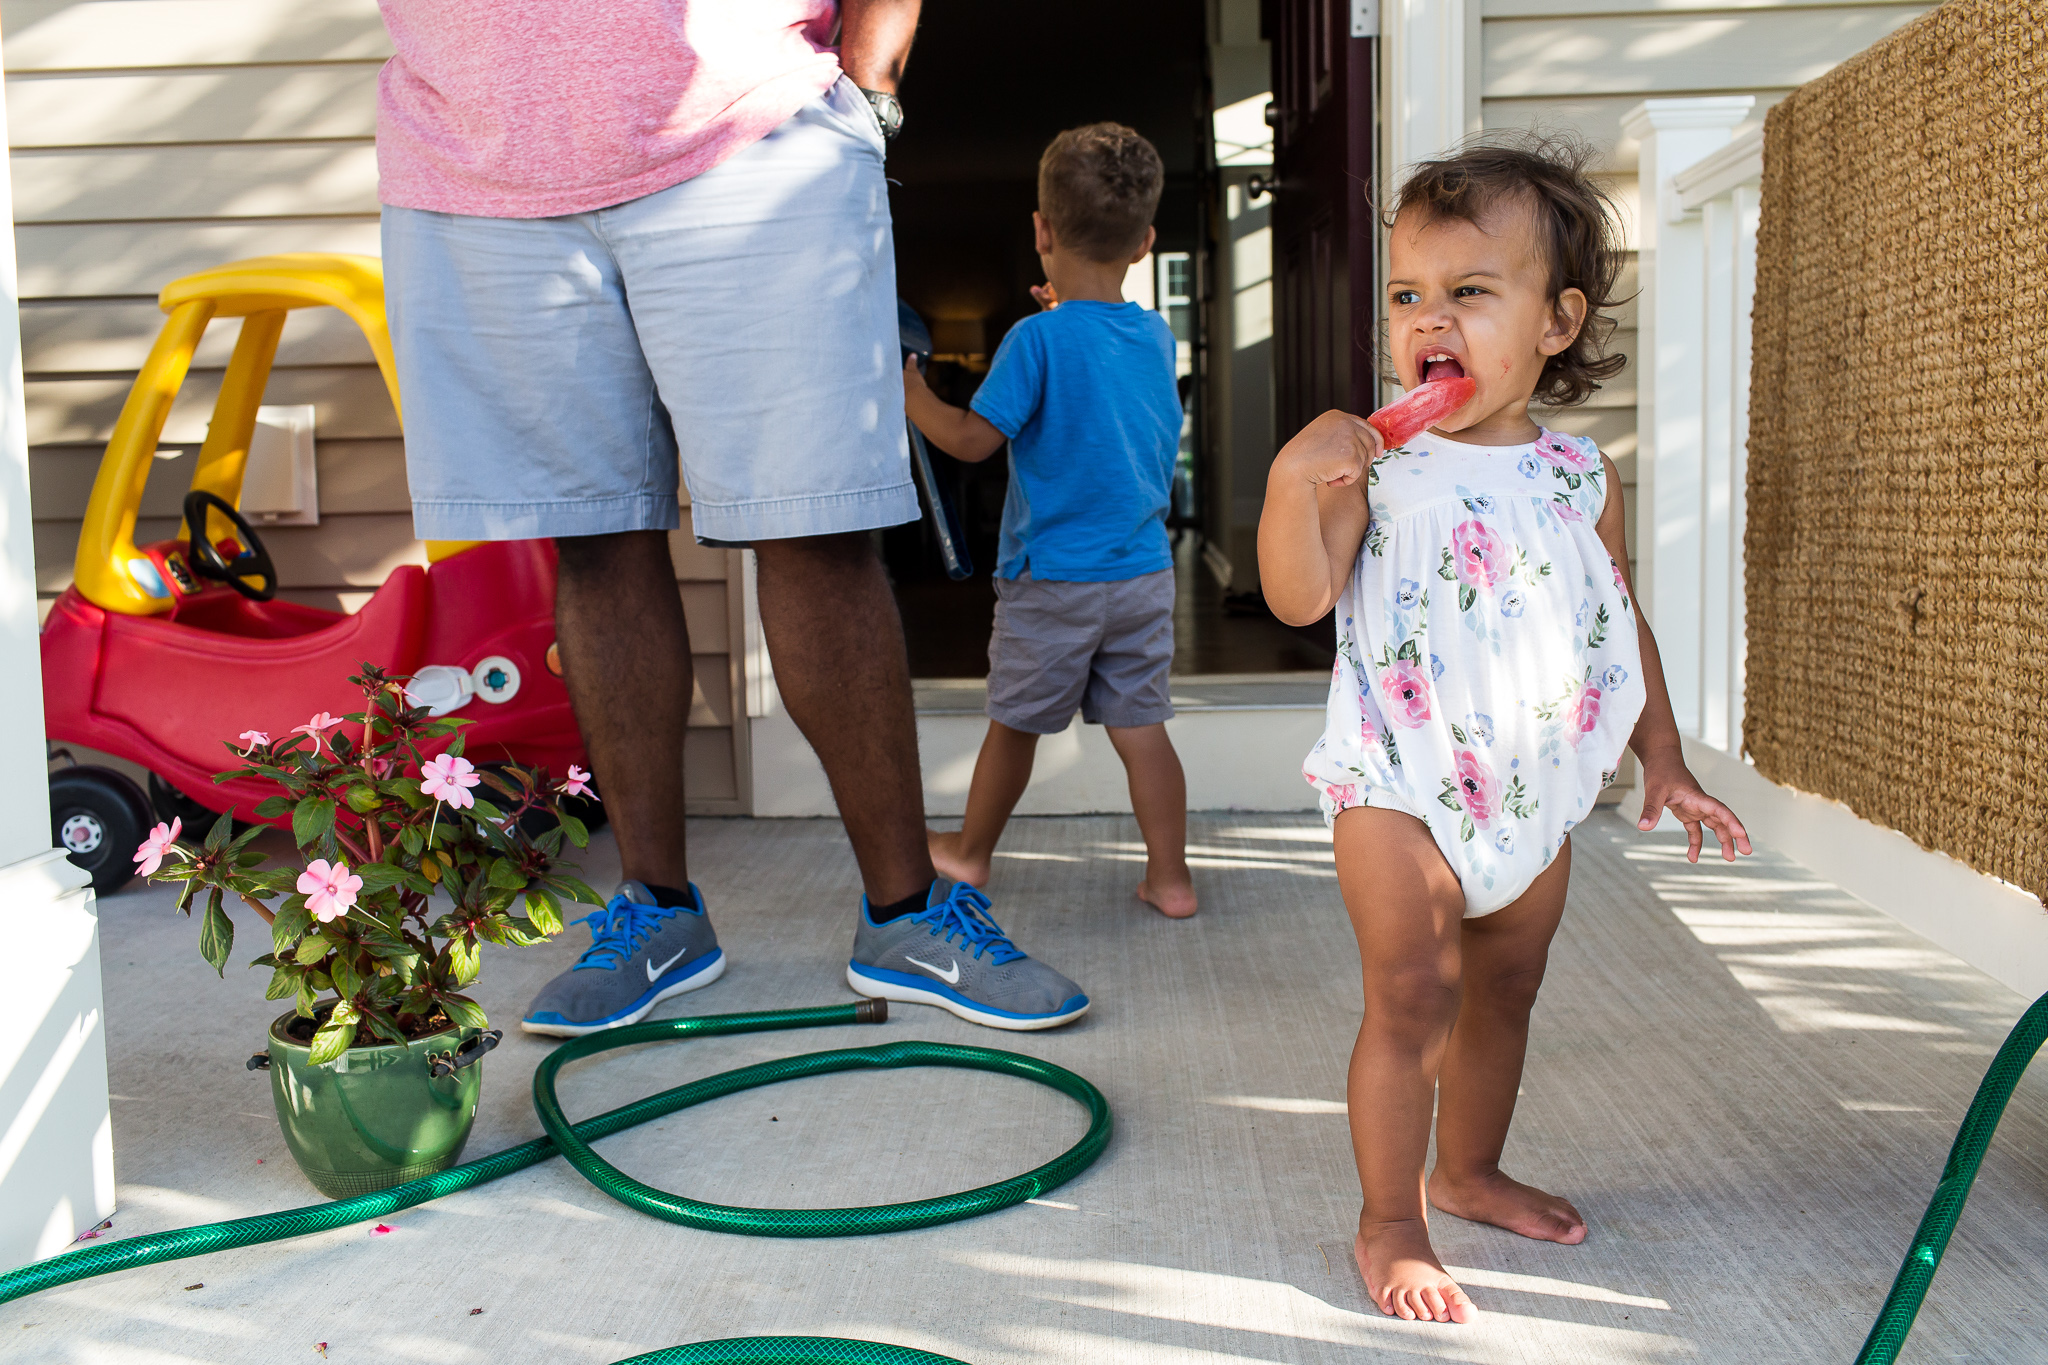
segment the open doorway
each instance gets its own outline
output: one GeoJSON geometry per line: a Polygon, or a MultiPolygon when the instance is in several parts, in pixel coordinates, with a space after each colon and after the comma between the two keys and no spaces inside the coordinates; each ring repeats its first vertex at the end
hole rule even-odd
{"type": "MultiPolygon", "coordinates": [[[[1185,418],[1169,524],[1179,573],[1175,674],[1268,674],[1327,669],[1329,653],[1319,631],[1292,632],[1264,612],[1242,544],[1231,528],[1247,516],[1246,487],[1261,488],[1273,448],[1271,346],[1237,350],[1227,307],[1248,248],[1223,225],[1226,202],[1242,205],[1243,149],[1231,141],[1219,170],[1217,108],[1230,105],[1264,129],[1260,91],[1269,88],[1256,0],[1157,0],[1144,6],[1041,0],[1037,2],[927,7],[902,92],[907,121],[889,156],[900,292],[932,331],[935,358],[929,380],[943,398],[960,405],[970,400],[1008,327],[1037,309],[1028,291],[1044,280],[1030,235],[1037,160],[1047,142],[1061,129],[1106,119],[1129,124],[1155,143],[1167,168],[1154,253],[1126,279],[1126,297],[1161,312],[1175,333],[1185,418]],[[1220,377],[1210,357],[1219,320],[1233,349],[1220,377]],[[1211,391],[1227,381],[1235,409],[1211,391]]],[[[1006,457],[965,465],[933,449],[934,474],[960,508],[973,574],[951,580],[929,526],[918,522],[885,532],[882,546],[904,618],[913,678],[984,678],[994,598],[991,574],[1008,475],[1006,457]]]]}

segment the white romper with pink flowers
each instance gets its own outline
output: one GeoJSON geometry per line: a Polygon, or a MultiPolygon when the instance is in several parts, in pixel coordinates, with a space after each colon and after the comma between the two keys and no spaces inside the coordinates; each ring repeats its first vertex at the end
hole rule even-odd
{"type": "Polygon", "coordinates": [[[1594,530],[1607,494],[1596,443],[1546,430],[1531,444],[1508,447],[1469,446],[1428,432],[1376,459],[1365,480],[1371,520],[1356,566],[1337,606],[1338,641],[1324,734],[1307,757],[1303,774],[1321,793],[1326,819],[1356,805],[1397,809],[1425,822],[1462,884],[1469,918],[1513,903],[1548,864],[1609,782],[1643,705],[1636,623],[1620,572],[1594,530]]]}

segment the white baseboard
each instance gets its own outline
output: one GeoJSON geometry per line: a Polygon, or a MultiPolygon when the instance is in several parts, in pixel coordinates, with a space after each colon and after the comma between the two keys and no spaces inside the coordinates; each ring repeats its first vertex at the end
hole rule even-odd
{"type": "Polygon", "coordinates": [[[9,948],[0,958],[0,1271],[57,1253],[113,1212],[115,1191],[96,906],[86,875],[54,849],[0,868],[0,932],[9,948]]]}
{"type": "Polygon", "coordinates": [[[1841,803],[1773,783],[1745,761],[1701,742],[1685,740],[1686,760],[1703,785],[1738,811],[1755,845],[1780,851],[1987,974],[2031,998],[2048,991],[2048,913],[2038,897],[1982,873],[1949,856],[1921,848],[1904,835],[1865,820],[1841,803]]]}

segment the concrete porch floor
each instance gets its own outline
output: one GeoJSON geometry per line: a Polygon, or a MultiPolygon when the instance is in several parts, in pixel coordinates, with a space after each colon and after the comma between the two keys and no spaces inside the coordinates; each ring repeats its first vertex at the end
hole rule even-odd
{"type": "MultiPolygon", "coordinates": [[[[1356,962],[1320,823],[1312,816],[1199,815],[1192,823],[1204,912],[1170,924],[1128,897],[1143,856],[1128,817],[1021,819],[999,861],[996,909],[1021,944],[1081,980],[1097,1006],[1078,1026],[1049,1034],[995,1035],[929,1009],[902,1006],[886,1027],[766,1034],[611,1054],[569,1072],[563,1099],[580,1116],[709,1072],[779,1055],[894,1037],[973,1042],[1046,1057],[1087,1075],[1111,1097],[1117,1136],[1099,1164],[1040,1203],[941,1228],[871,1240],[779,1241],[694,1232],[627,1211],[557,1161],[389,1219],[388,1237],[361,1227],[126,1272],[0,1307],[0,1357],[23,1362],[254,1362],[331,1361],[598,1365],[677,1342],[774,1332],[873,1337],[993,1365],[1047,1362],[1820,1362],[1850,1359],[1877,1309],[1984,1065],[2025,1001],[1792,863],[1765,853],[1736,869],[1684,863],[1680,835],[1645,836],[1608,811],[1579,830],[1574,895],[1539,1010],[1509,1169],[1571,1196],[1592,1222],[1587,1244],[1563,1249],[1439,1216],[1436,1241],[1486,1314],[1469,1328],[1395,1323],[1372,1310],[1348,1255],[1358,1198],[1343,1114],[1341,1078],[1360,1009],[1356,962]]],[[[219,982],[196,956],[196,927],[149,887],[101,902],[121,1236],[315,1202],[279,1137],[264,1075],[242,1068],[277,1008],[237,965],[219,982]]],[[[803,1206],[892,1201],[965,1188],[1036,1166],[1079,1136],[1081,1111],[1061,1095],[1006,1078],[950,1070],[838,1076],[746,1093],[606,1140],[608,1158],[647,1181],[717,1202],[803,1206]]],[[[829,821],[702,821],[693,825],[693,861],[734,964],[722,983],[663,1007],[682,1014],[840,1001],[856,876],[838,827],[829,821]]],[[[2048,1082],[2037,1071],[2021,1083],[1904,1359],[2020,1362],[2048,1359],[2048,1082]]],[[[507,1039],[490,1058],[471,1157],[535,1136],[527,1080],[546,1045],[513,1027],[532,990],[580,950],[582,929],[545,948],[489,954],[479,994],[507,1039]]],[[[616,866],[603,838],[584,868],[602,886],[616,866]]],[[[256,925],[239,923],[238,963],[258,952],[256,925]]]]}

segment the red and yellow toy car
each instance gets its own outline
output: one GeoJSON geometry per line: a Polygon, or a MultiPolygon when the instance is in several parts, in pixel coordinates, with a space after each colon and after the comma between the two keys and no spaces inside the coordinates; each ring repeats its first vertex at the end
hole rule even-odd
{"type": "Polygon", "coordinates": [[[137,763],[154,775],[149,797],[125,774],[103,766],[71,766],[51,774],[53,838],[105,893],[129,879],[134,850],[158,814],[195,805],[249,820],[264,791],[245,783],[212,781],[233,759],[223,744],[252,729],[280,739],[321,711],[342,714],[362,704],[347,678],[364,661],[417,677],[417,697],[466,720],[466,752],[472,759],[544,765],[557,774],[587,760],[554,654],[555,557],[551,541],[428,543],[428,566],[403,565],[352,615],[279,600],[276,570],[258,532],[237,509],[259,406],[289,310],[338,307],[365,332],[396,407],[400,400],[385,321],[381,263],[369,257],[297,253],[240,261],[179,279],[161,291],[160,305],[168,317],[124,405],[96,478],[78,545],[74,583],[53,606],[41,635],[46,724],[52,745],[77,744],[137,763]],[[187,496],[179,538],[138,546],[133,541],[138,510],[166,419],[206,326],[220,317],[243,319],[187,496]]]}

